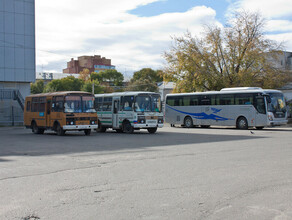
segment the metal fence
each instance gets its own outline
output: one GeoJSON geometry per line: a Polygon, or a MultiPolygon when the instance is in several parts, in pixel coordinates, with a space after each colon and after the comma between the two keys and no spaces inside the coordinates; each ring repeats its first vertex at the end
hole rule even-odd
{"type": "Polygon", "coordinates": [[[11,126],[18,125],[23,125],[23,119],[24,99],[19,90],[9,89],[0,89],[0,125],[13,125],[11,126]]]}

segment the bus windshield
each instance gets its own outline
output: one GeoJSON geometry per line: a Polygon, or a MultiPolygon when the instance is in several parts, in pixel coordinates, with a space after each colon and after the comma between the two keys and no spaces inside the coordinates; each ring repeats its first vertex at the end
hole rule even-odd
{"type": "Polygon", "coordinates": [[[137,96],[135,102],[135,111],[140,112],[151,112],[151,97],[149,96],[137,96]]]}
{"type": "Polygon", "coordinates": [[[64,108],[64,112],[67,113],[71,113],[90,112],[95,112],[94,107],[94,98],[90,96],[83,96],[81,101],[81,96],[66,96],[65,99],[64,108]]]}
{"type": "Polygon", "coordinates": [[[149,95],[145,95],[141,96],[137,96],[135,100],[135,111],[140,112],[161,112],[161,99],[159,95],[147,96],[149,95]]]}
{"type": "Polygon", "coordinates": [[[153,95],[152,98],[152,111],[157,112],[161,112],[161,97],[158,95],[153,95]]]}
{"type": "Polygon", "coordinates": [[[94,97],[90,96],[83,96],[82,99],[82,106],[83,112],[96,112],[94,108],[94,97]]]}
{"type": "Polygon", "coordinates": [[[286,106],[283,94],[279,93],[269,93],[269,95],[271,99],[271,103],[268,103],[268,111],[271,112],[286,112],[286,106]]]}

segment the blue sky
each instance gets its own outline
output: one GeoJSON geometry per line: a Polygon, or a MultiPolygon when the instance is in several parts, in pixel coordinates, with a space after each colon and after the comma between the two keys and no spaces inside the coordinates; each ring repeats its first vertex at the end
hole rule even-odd
{"type": "Polygon", "coordinates": [[[200,36],[206,23],[223,27],[232,12],[241,9],[260,12],[266,20],[266,37],[273,40],[284,43],[287,51],[292,51],[292,1],[282,0],[195,0],[81,0],[56,0],[44,1],[38,0],[36,4],[36,53],[37,71],[56,72],[62,72],[71,58],[75,59],[79,56],[96,54],[111,59],[114,66],[128,78],[133,72],[145,67],[162,70],[165,65],[163,53],[171,48],[171,36],[182,36],[187,30],[191,32],[193,36],[200,36]]]}
{"type": "Polygon", "coordinates": [[[213,8],[216,12],[216,17],[219,21],[224,23],[225,21],[225,13],[229,5],[228,1],[224,0],[167,0],[164,1],[160,1],[151,3],[147,5],[139,7],[133,10],[129,11],[129,13],[134,14],[138,16],[144,16],[148,17],[155,16],[165,13],[182,12],[184,12],[195,6],[200,6],[205,5],[205,6],[213,8]]]}

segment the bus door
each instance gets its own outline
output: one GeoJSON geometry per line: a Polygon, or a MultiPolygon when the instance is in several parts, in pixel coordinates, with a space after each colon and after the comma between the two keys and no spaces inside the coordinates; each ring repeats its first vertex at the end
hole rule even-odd
{"type": "Polygon", "coordinates": [[[255,126],[266,126],[267,124],[267,120],[268,120],[266,108],[265,100],[264,96],[256,96],[255,105],[256,109],[255,116],[255,126]]]}
{"type": "Polygon", "coordinates": [[[51,121],[51,100],[47,100],[46,109],[46,120],[45,118],[46,122],[46,127],[51,127],[50,121],[51,123],[50,119],[51,121]]]}
{"type": "Polygon", "coordinates": [[[118,111],[119,113],[120,98],[118,97],[114,97],[113,100],[113,109],[112,120],[112,124],[113,128],[119,128],[119,116],[118,111]]]}

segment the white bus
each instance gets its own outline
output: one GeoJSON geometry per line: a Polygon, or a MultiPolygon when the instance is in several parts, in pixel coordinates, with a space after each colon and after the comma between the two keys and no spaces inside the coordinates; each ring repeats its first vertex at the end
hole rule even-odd
{"type": "Polygon", "coordinates": [[[133,133],[134,130],[147,129],[149,133],[155,133],[157,129],[163,127],[163,114],[161,108],[161,98],[158,93],[148,92],[120,92],[122,93],[100,94],[95,95],[95,107],[97,114],[99,118],[98,123],[99,126],[97,130],[99,132],[105,132],[107,128],[111,128],[119,132],[129,133],[133,133]]]}
{"type": "Polygon", "coordinates": [[[287,123],[287,111],[284,97],[281,91],[268,89],[263,89],[256,87],[239,87],[235,88],[225,88],[220,91],[200,92],[192,93],[170,94],[166,95],[165,116],[165,122],[169,123],[174,127],[176,123],[182,125],[188,128],[196,126],[209,127],[212,125],[217,126],[235,126],[240,129],[245,129],[252,127],[259,129],[269,126],[283,125],[287,123]]]}

